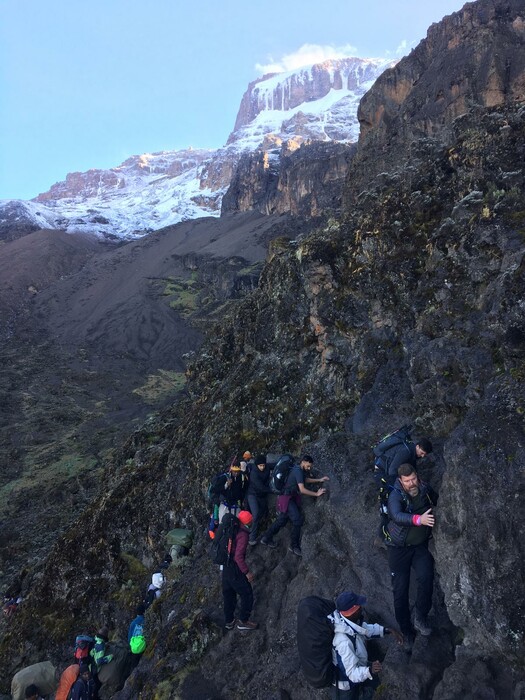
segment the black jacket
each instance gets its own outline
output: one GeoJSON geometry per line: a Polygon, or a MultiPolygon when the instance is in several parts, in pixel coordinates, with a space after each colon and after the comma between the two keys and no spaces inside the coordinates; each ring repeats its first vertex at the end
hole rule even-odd
{"type": "MultiPolygon", "coordinates": [[[[400,547],[405,546],[405,542],[410,528],[419,526],[413,525],[412,518],[414,514],[412,507],[412,500],[402,487],[399,478],[395,483],[393,490],[390,493],[388,500],[388,511],[389,519],[388,528],[389,538],[386,543],[392,546],[396,546],[400,547]]],[[[428,509],[437,504],[438,494],[427,485],[420,481],[420,494],[423,499],[428,501],[428,509]]],[[[432,532],[429,528],[429,538],[432,532]]]]}
{"type": "Polygon", "coordinates": [[[250,473],[247,495],[254,495],[259,497],[263,497],[272,492],[272,490],[269,485],[271,471],[269,466],[266,466],[264,470],[260,472],[256,465],[254,466],[250,473]]]}
{"type": "Polygon", "coordinates": [[[397,469],[403,464],[407,463],[415,467],[417,461],[416,448],[416,444],[412,442],[409,443],[397,445],[387,452],[388,461],[387,482],[392,485],[398,477],[397,469]]]}
{"type": "Polygon", "coordinates": [[[213,493],[218,494],[221,501],[230,506],[238,504],[242,504],[248,487],[248,476],[242,472],[238,472],[234,475],[230,473],[226,473],[218,477],[213,487],[213,493]],[[231,486],[226,487],[227,482],[230,477],[232,478],[231,486]]]}

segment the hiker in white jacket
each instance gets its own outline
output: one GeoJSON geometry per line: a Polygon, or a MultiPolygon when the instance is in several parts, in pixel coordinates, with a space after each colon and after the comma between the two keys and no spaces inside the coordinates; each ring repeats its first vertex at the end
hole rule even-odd
{"type": "Polygon", "coordinates": [[[393,634],[400,645],[403,641],[403,637],[398,631],[376,624],[370,624],[362,621],[362,607],[366,602],[366,598],[349,591],[340,594],[336,600],[336,610],[328,617],[334,624],[334,632],[332,656],[334,664],[337,668],[337,688],[334,684],[332,697],[341,700],[356,700],[360,698],[367,697],[366,692],[372,695],[377,684],[377,675],[381,670],[381,664],[378,660],[369,665],[366,639],[382,637],[386,634],[393,634]]]}

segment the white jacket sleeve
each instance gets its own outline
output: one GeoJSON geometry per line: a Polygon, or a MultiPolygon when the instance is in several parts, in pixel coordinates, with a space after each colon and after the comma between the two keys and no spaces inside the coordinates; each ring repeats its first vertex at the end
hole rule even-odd
{"type": "Polygon", "coordinates": [[[368,666],[363,666],[359,665],[359,660],[355,653],[353,643],[346,634],[336,633],[333,640],[333,647],[340,656],[347,676],[349,680],[355,683],[359,683],[372,678],[370,671],[368,666]]]}
{"type": "Polygon", "coordinates": [[[368,638],[377,637],[384,637],[384,628],[382,625],[363,622],[361,625],[366,631],[368,638]]]}

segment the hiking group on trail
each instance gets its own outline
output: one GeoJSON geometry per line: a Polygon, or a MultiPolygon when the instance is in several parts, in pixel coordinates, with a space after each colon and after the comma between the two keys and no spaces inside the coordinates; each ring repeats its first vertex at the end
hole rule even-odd
{"type": "MultiPolygon", "coordinates": [[[[367,598],[347,590],[337,597],[334,611],[331,601],[312,596],[301,601],[298,611],[298,648],[303,671],[310,684],[317,688],[332,686],[332,698],[355,700],[371,697],[377,685],[382,666],[378,659],[368,664],[367,639],[391,634],[409,653],[414,643],[415,631],[426,637],[432,633],[427,617],[432,604],[434,566],[428,545],[435,519],[432,510],[437,501],[437,494],[419,479],[416,470],[416,462],[432,452],[432,442],[426,437],[414,443],[410,438],[408,425],[383,438],[374,449],[374,477],[379,489],[381,543],[387,549],[393,592],[395,617],[401,631],[364,621],[362,610],[367,598]],[[412,623],[409,600],[411,569],[417,576],[417,593],[414,618],[412,623]],[[319,653],[325,635],[324,655],[319,653]]],[[[250,469],[234,460],[226,474],[216,478],[210,487],[209,494],[215,493],[218,500],[212,506],[210,536],[213,540],[212,560],[221,566],[225,629],[256,630],[260,625],[249,620],[253,606],[252,573],[246,561],[247,546],[259,543],[270,548],[278,547],[273,537],[290,522],[291,528],[289,552],[302,557],[300,542],[304,518],[301,507],[301,496],[319,497],[326,493],[325,483],[329,477],[313,477],[311,471],[314,459],[305,454],[297,465],[290,455],[283,455],[272,468],[267,464],[266,455],[259,455],[250,469]],[[267,496],[276,492],[277,517],[258,540],[258,529],[262,518],[267,511],[267,496]],[[234,618],[237,596],[240,600],[239,621],[234,618]],[[308,489],[309,484],[316,485],[317,490],[308,489]]]]}
{"type": "MultiPolygon", "coordinates": [[[[395,616],[400,631],[363,620],[365,597],[350,591],[341,592],[334,602],[315,596],[305,598],[299,602],[297,621],[297,641],[302,670],[309,684],[316,688],[331,687],[333,699],[364,700],[374,693],[382,667],[378,660],[368,662],[367,639],[391,634],[410,653],[417,632],[426,637],[432,633],[427,617],[432,605],[434,562],[428,546],[435,520],[433,511],[438,495],[417,476],[416,462],[433,451],[429,438],[411,442],[408,425],[380,440],[374,448],[374,478],[379,488],[381,542],[387,550],[392,583],[395,616]],[[417,578],[415,617],[411,619],[409,592],[412,568],[417,578]]],[[[240,459],[234,458],[227,470],[214,477],[208,489],[209,523],[212,562],[220,566],[225,630],[256,631],[260,626],[251,619],[254,601],[252,584],[254,576],[247,561],[247,553],[259,543],[266,548],[276,549],[275,536],[290,522],[289,553],[302,558],[301,535],[304,517],[301,505],[302,496],[318,498],[327,493],[328,476],[312,475],[314,459],[306,453],[297,464],[291,455],[285,454],[273,461],[264,453],[254,458],[247,450],[240,459]],[[268,496],[276,493],[276,518],[258,538],[261,523],[268,516],[268,496]]],[[[55,700],[96,700],[101,685],[113,683],[118,690],[139,662],[146,648],[145,615],[148,608],[161,597],[166,583],[165,571],[174,560],[168,553],[152,573],[151,581],[128,629],[127,642],[109,643],[109,630],[103,626],[95,635],[81,634],[75,638],[74,661],[63,671],[57,689],[56,671],[49,661],[36,664],[15,674],[12,684],[13,700],[46,698],[56,690],[55,700]]],[[[186,555],[191,546],[192,532],[176,529],[167,534],[175,537],[172,548],[186,555]]]]}

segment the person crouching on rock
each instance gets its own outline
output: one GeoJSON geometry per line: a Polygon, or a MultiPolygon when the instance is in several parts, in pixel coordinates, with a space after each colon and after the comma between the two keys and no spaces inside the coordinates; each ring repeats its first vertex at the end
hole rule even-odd
{"type": "Polygon", "coordinates": [[[336,684],[332,689],[332,700],[364,700],[372,697],[378,684],[378,675],[382,669],[381,663],[377,660],[369,664],[366,644],[367,638],[382,637],[386,634],[393,634],[399,644],[403,644],[403,636],[396,630],[363,621],[362,609],[366,602],[367,598],[348,591],[340,594],[336,600],[336,610],[328,617],[334,626],[334,631],[332,655],[333,663],[336,668],[336,684]]]}
{"type": "Polygon", "coordinates": [[[234,629],[236,622],[234,615],[238,596],[240,597],[240,607],[239,618],[236,629],[248,631],[258,629],[258,624],[249,620],[253,606],[253,590],[251,584],[254,578],[245,560],[249,537],[250,528],[252,521],[252,513],[243,510],[238,513],[238,518],[240,525],[233,540],[231,558],[228,564],[223,565],[222,576],[222,587],[226,630],[234,629]]]}

